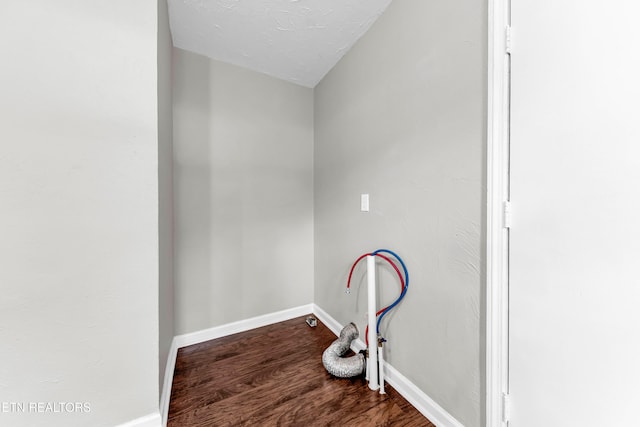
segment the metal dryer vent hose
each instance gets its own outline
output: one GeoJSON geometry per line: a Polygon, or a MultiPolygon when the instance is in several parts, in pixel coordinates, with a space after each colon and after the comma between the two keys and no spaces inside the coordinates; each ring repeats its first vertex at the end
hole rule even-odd
{"type": "Polygon", "coordinates": [[[325,368],[331,375],[342,378],[348,378],[360,375],[365,371],[366,363],[364,355],[360,353],[347,358],[340,357],[350,349],[351,342],[359,336],[358,329],[354,323],[348,323],[342,330],[338,339],[333,342],[324,352],[322,356],[322,361],[325,368]]]}

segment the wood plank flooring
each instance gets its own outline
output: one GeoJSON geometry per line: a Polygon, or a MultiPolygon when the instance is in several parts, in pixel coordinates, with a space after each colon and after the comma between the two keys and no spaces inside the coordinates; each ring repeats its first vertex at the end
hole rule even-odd
{"type": "Polygon", "coordinates": [[[318,320],[318,327],[312,328],[305,323],[306,316],[180,349],[177,356],[168,417],[168,427],[249,426],[435,426],[389,386],[385,385],[386,395],[371,391],[362,379],[341,379],[333,377],[326,372],[321,361],[322,352],[336,339],[335,335],[318,320]]]}

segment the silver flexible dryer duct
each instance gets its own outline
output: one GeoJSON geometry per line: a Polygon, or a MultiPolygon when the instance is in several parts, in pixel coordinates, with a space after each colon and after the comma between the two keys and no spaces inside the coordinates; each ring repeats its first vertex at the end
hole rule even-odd
{"type": "Polygon", "coordinates": [[[338,339],[333,342],[324,352],[322,356],[322,361],[325,368],[331,375],[342,378],[348,378],[360,375],[365,371],[366,363],[364,355],[360,353],[347,358],[340,357],[350,349],[351,342],[359,336],[358,329],[354,323],[348,323],[342,330],[338,339]]]}

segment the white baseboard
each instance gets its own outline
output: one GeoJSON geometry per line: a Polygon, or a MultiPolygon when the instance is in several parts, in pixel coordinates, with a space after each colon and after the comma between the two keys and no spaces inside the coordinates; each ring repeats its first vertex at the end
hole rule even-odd
{"type": "MultiPolygon", "coordinates": [[[[386,383],[387,382],[422,414],[438,427],[464,427],[463,425],[408,379],[386,361],[384,363],[386,383]]],[[[342,325],[325,311],[317,305],[313,304],[313,312],[323,324],[329,328],[337,337],[344,326],[342,325]]],[[[351,348],[355,353],[366,348],[365,342],[358,338],[352,342],[351,348]]]]}
{"type": "Polygon", "coordinates": [[[312,311],[324,325],[328,327],[334,334],[338,337],[344,325],[341,324],[320,307],[315,304],[312,304],[312,311]]]}
{"type": "Polygon", "coordinates": [[[313,308],[313,304],[309,304],[301,306],[263,315],[222,325],[215,327],[186,334],[176,336],[174,339],[178,348],[180,348],[237,333],[243,332],[260,327],[269,325],[312,313],[313,308]]]}
{"type": "Polygon", "coordinates": [[[162,427],[162,422],[160,413],[156,412],[130,421],[126,423],[118,425],[117,427],[162,427]]]}
{"type": "Polygon", "coordinates": [[[168,353],[161,396],[160,403],[160,411],[162,423],[161,422],[162,427],[166,427],[168,418],[168,414],[170,399],[173,378],[178,348],[175,337],[173,337],[170,348],[168,353]]]}
{"type": "Polygon", "coordinates": [[[312,313],[314,308],[314,303],[288,309],[234,322],[191,333],[175,336],[172,341],[166,366],[160,405],[160,410],[163,427],[167,424],[169,406],[172,383],[178,349],[184,347],[242,332],[303,316],[312,313]]]}
{"type": "Polygon", "coordinates": [[[438,427],[464,427],[463,425],[419,388],[394,368],[385,361],[385,377],[388,383],[420,412],[438,427]]]}

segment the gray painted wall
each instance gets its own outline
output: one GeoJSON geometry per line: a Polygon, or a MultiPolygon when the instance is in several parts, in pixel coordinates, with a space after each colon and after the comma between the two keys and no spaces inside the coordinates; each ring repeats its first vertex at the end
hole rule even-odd
{"type": "MultiPolygon", "coordinates": [[[[407,296],[394,314],[386,317],[381,331],[389,341],[386,357],[390,363],[463,424],[470,427],[483,425],[481,357],[484,265],[484,203],[486,2],[465,0],[445,1],[402,0],[393,2],[370,30],[315,89],[315,302],[343,324],[354,320],[364,335],[366,304],[366,282],[357,280],[350,296],[344,293],[349,266],[359,255],[383,246],[396,251],[405,259],[412,279],[407,296]],[[371,212],[363,214],[359,211],[360,193],[370,193],[371,212]]],[[[399,294],[399,286],[387,268],[380,268],[381,304],[389,303],[399,294]]],[[[364,277],[365,263],[355,276],[364,277]]]]}
{"type": "Polygon", "coordinates": [[[173,143],[171,68],[172,41],[169,26],[167,0],[158,0],[158,44],[157,48],[158,80],[158,174],[159,196],[159,345],[159,383],[162,388],[169,349],[175,332],[174,325],[173,250],[173,143]]]}
{"type": "Polygon", "coordinates": [[[178,49],[173,50],[174,79],[173,83],[175,227],[175,298],[176,334],[182,334],[309,303],[313,301],[313,91],[309,89],[178,49]]]}
{"type": "Polygon", "coordinates": [[[3,1],[0,7],[0,51],[5,59],[0,69],[0,308],[0,401],[27,404],[25,412],[0,413],[1,426],[112,426],[158,410],[158,214],[156,62],[156,3],[124,0],[78,1],[3,1]],[[29,403],[79,402],[89,404],[90,412],[40,413],[29,412],[29,403]]]}

